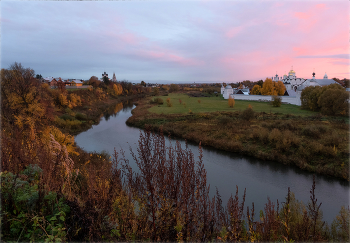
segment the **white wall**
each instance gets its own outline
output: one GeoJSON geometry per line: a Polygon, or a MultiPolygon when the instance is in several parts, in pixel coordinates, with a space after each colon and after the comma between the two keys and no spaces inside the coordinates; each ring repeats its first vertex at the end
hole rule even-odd
{"type": "MultiPolygon", "coordinates": [[[[236,94],[232,94],[233,98],[237,100],[245,100],[264,101],[270,101],[272,100],[272,96],[260,95],[250,95],[236,94]]],[[[282,100],[283,103],[287,103],[295,105],[301,106],[300,94],[298,91],[296,97],[284,96],[279,96],[282,100]]]]}

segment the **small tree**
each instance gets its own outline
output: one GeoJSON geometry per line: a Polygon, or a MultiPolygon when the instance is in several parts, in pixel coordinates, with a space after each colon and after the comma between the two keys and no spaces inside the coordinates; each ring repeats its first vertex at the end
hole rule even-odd
{"type": "Polygon", "coordinates": [[[111,84],[110,83],[110,81],[108,77],[106,76],[103,77],[103,82],[107,85],[111,84]]]}
{"type": "Polygon", "coordinates": [[[254,118],[255,115],[253,110],[251,106],[249,105],[247,109],[243,111],[241,115],[242,119],[248,121],[254,118]]]}
{"type": "Polygon", "coordinates": [[[228,103],[229,107],[233,108],[235,104],[235,100],[234,100],[233,96],[230,95],[228,101],[228,103]]]}
{"type": "Polygon", "coordinates": [[[153,90],[153,92],[155,96],[159,95],[159,88],[158,87],[154,87],[153,90]]]}
{"type": "Polygon", "coordinates": [[[280,107],[282,102],[280,97],[276,96],[273,96],[272,99],[272,105],[275,107],[280,107]]]}
{"type": "Polygon", "coordinates": [[[178,91],[179,90],[179,86],[175,84],[171,84],[169,90],[170,94],[172,92],[178,91]]]}

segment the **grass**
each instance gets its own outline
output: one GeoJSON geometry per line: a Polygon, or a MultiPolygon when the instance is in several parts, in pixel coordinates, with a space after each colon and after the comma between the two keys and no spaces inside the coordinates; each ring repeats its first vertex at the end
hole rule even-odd
{"type": "Polygon", "coordinates": [[[283,104],[279,107],[274,107],[268,102],[264,102],[240,100],[235,100],[235,104],[233,108],[230,108],[228,104],[228,100],[222,99],[224,98],[220,96],[216,97],[191,97],[186,94],[172,93],[166,97],[170,99],[173,106],[169,108],[166,104],[150,107],[149,112],[160,114],[185,114],[191,111],[194,113],[199,113],[221,111],[244,111],[250,104],[255,112],[277,113],[286,114],[291,114],[297,116],[307,116],[319,114],[319,112],[308,111],[306,110],[301,110],[299,106],[288,104],[283,104]],[[180,104],[179,99],[183,102],[180,104]]]}

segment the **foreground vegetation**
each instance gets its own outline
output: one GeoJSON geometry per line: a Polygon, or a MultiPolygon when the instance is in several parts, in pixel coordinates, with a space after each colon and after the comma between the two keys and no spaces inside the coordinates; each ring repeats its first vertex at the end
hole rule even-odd
{"type": "Polygon", "coordinates": [[[284,104],[280,107],[275,107],[265,102],[243,101],[236,100],[234,108],[230,108],[226,101],[216,97],[201,98],[201,103],[198,99],[181,94],[160,97],[163,99],[169,99],[173,106],[161,105],[155,105],[148,101],[140,102],[138,107],[133,110],[133,116],[128,119],[127,124],[143,128],[147,125],[154,131],[162,128],[165,133],[204,145],[223,150],[240,153],[266,160],[272,160],[287,164],[295,165],[302,169],[312,172],[337,177],[342,179],[349,180],[349,147],[349,130],[347,118],[340,118],[326,117],[317,112],[302,110],[297,106],[284,104]],[[184,103],[193,109],[184,108],[184,103]],[[183,102],[180,106],[179,98],[183,102]],[[206,111],[220,110],[215,112],[206,111]],[[276,113],[269,112],[270,110],[276,113]]]}
{"type": "Polygon", "coordinates": [[[73,134],[88,128],[99,120],[102,114],[107,117],[122,108],[120,101],[131,96],[145,95],[143,88],[126,83],[102,83],[92,77],[91,89],[68,92],[65,88],[52,89],[34,78],[34,71],[16,63],[8,69],[1,69],[1,174],[1,240],[6,241],[162,241],[323,241],[349,241],[349,208],[341,208],[338,215],[330,226],[322,221],[322,212],[314,194],[315,184],[311,185],[309,204],[305,205],[294,198],[293,193],[288,191],[283,202],[272,202],[268,200],[264,210],[259,213],[254,211],[254,206],[244,207],[245,194],[239,199],[238,187],[234,198],[233,196],[224,207],[218,191],[216,197],[208,198],[209,186],[206,181],[206,173],[201,160],[195,162],[192,152],[179,147],[165,148],[164,137],[145,132],[140,136],[138,153],[134,156],[140,172],[135,173],[123,156],[123,152],[115,153],[113,157],[105,153],[87,153],[75,145],[73,134]]]}

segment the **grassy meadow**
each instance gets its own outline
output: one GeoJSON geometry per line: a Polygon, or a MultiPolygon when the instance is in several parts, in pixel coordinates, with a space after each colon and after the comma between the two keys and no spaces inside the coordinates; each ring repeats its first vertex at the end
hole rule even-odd
{"type": "Polygon", "coordinates": [[[235,104],[233,108],[230,108],[228,104],[228,100],[225,100],[220,94],[218,97],[214,96],[208,97],[192,97],[186,94],[182,93],[171,93],[167,96],[157,96],[153,98],[161,98],[165,102],[161,105],[157,105],[149,108],[149,112],[159,114],[184,114],[192,112],[193,113],[200,113],[222,111],[242,111],[246,109],[250,104],[255,112],[259,112],[272,113],[291,114],[297,116],[309,116],[319,114],[319,112],[315,112],[306,110],[301,110],[299,106],[288,104],[282,104],[281,107],[274,107],[268,102],[249,101],[243,100],[235,100],[235,104]],[[172,105],[171,107],[168,106],[166,101],[169,97],[172,105]]]}

